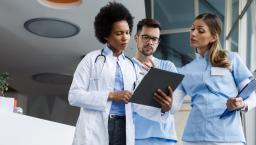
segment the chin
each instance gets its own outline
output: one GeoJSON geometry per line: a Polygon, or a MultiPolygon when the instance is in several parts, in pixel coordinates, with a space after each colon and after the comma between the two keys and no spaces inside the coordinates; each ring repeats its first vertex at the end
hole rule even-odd
{"type": "Polygon", "coordinates": [[[197,48],[199,46],[192,44],[190,44],[190,47],[193,48],[197,48]]]}

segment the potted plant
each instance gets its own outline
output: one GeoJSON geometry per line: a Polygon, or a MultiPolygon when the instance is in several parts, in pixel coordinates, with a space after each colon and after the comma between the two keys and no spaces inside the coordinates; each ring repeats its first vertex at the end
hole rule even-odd
{"type": "Polygon", "coordinates": [[[1,74],[0,75],[0,96],[4,96],[4,92],[7,91],[8,91],[8,83],[7,82],[9,78],[9,74],[6,72],[1,74]]]}

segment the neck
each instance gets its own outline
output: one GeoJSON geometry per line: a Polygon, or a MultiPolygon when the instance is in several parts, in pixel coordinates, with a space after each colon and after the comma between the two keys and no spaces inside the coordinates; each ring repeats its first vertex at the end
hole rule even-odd
{"type": "Polygon", "coordinates": [[[107,47],[110,48],[113,53],[114,56],[119,57],[117,56],[121,55],[122,51],[117,49],[116,49],[109,44],[107,44],[107,47]]]}
{"type": "Polygon", "coordinates": [[[207,50],[207,48],[196,48],[197,52],[198,53],[202,56],[204,56],[204,55],[207,50]]]}
{"type": "Polygon", "coordinates": [[[148,66],[153,67],[153,56],[152,55],[148,56],[146,56],[142,54],[138,51],[137,51],[135,55],[135,58],[141,62],[143,64],[150,65],[148,66]]]}

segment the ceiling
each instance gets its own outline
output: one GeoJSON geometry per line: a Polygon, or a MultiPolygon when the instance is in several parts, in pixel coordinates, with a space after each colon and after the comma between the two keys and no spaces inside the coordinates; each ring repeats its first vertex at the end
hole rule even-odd
{"type": "MultiPolygon", "coordinates": [[[[24,0],[0,0],[0,73],[4,72],[8,72],[10,76],[9,85],[16,91],[27,96],[57,96],[66,97],[70,86],[71,79],[76,67],[83,55],[92,50],[100,49],[104,46],[95,39],[93,24],[95,15],[101,7],[107,4],[108,0],[82,0],[80,4],[75,6],[69,5],[65,5],[60,7],[43,5],[42,2],[47,0],[24,0]],[[26,21],[35,18],[51,18],[70,22],[81,28],[78,34],[74,36],[66,38],[49,38],[36,35],[28,31],[24,28],[24,24],[26,21]],[[33,77],[33,75],[47,73],[41,77],[33,77]]],[[[122,3],[130,10],[133,16],[135,16],[134,27],[140,19],[145,17],[144,1],[130,0],[118,0],[122,3]]],[[[134,40],[132,40],[127,51],[128,56],[132,56],[135,50],[134,40]]]]}

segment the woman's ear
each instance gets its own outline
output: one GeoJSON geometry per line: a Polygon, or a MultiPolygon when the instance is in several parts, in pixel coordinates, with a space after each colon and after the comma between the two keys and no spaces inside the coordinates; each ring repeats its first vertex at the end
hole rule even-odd
{"type": "Polygon", "coordinates": [[[209,41],[212,43],[216,41],[217,41],[218,37],[217,36],[213,36],[211,40],[209,41]]]}

